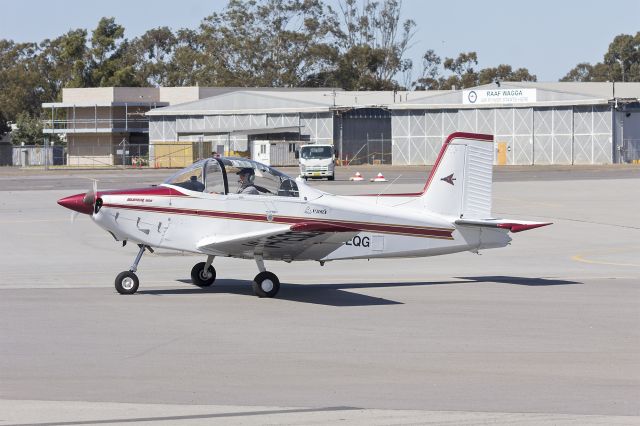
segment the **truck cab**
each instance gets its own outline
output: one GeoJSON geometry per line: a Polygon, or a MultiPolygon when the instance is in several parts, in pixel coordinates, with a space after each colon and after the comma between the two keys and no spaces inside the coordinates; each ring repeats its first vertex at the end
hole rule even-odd
{"type": "Polygon", "coordinates": [[[304,145],[300,148],[298,157],[300,169],[300,176],[305,179],[312,178],[326,178],[332,182],[335,178],[335,153],[333,145],[325,144],[314,144],[310,145],[304,145]]]}

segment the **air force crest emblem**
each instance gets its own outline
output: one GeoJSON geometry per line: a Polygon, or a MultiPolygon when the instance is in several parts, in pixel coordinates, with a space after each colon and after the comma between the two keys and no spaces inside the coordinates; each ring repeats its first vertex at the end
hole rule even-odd
{"type": "Polygon", "coordinates": [[[454,178],[454,174],[453,173],[443,178],[441,178],[441,180],[448,183],[452,185],[454,185],[454,180],[455,182],[456,178],[454,178]]]}

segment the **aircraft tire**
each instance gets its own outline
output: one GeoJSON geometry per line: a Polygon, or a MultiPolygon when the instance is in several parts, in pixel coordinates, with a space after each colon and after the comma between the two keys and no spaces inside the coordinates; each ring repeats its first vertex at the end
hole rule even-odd
{"type": "Polygon", "coordinates": [[[271,298],[275,296],[278,292],[280,287],[280,283],[278,277],[273,273],[268,271],[264,271],[259,273],[254,279],[252,285],[254,292],[258,297],[263,298],[271,298]]]}
{"type": "Polygon", "coordinates": [[[139,280],[136,274],[130,271],[124,271],[117,275],[115,282],[115,286],[116,290],[119,294],[128,295],[136,293],[138,289],[139,285],[139,280]]]}
{"type": "Polygon", "coordinates": [[[191,271],[191,277],[193,284],[194,284],[200,287],[206,287],[210,286],[215,282],[216,276],[216,270],[211,264],[208,269],[210,276],[208,277],[204,276],[204,270],[205,262],[202,262],[195,264],[191,271]]]}

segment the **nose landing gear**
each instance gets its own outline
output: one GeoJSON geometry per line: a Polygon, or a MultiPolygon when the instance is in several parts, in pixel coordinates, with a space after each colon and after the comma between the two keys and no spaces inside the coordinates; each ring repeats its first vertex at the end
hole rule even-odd
{"type": "Polygon", "coordinates": [[[139,251],[135,259],[133,264],[128,271],[124,271],[117,275],[115,282],[115,288],[118,293],[126,295],[136,293],[139,286],[139,280],[136,274],[138,264],[146,249],[152,253],[155,251],[150,247],[142,244],[138,244],[139,248],[139,251]]]}

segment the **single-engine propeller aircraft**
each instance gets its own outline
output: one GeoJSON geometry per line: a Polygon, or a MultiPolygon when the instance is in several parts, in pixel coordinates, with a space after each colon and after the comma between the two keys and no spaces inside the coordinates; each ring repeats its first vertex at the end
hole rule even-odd
{"type": "Polygon", "coordinates": [[[260,297],[274,297],[281,287],[278,277],[265,269],[265,260],[293,261],[314,260],[323,264],[333,260],[431,256],[507,246],[511,239],[508,234],[548,225],[549,223],[494,218],[491,214],[492,170],[494,154],[493,135],[454,133],[447,138],[422,191],[417,193],[338,196],[308,186],[302,178],[294,179],[272,168],[248,159],[230,157],[210,158],[199,161],[171,176],[160,185],[141,189],[98,191],[95,184],[89,192],[60,199],[59,204],[74,211],[87,214],[117,241],[137,243],[139,250],[131,268],[116,276],[115,287],[120,294],[133,294],[138,290],[139,280],[135,273],[144,251],[162,248],[203,254],[207,258],[193,267],[191,277],[194,284],[203,287],[212,286],[217,276],[212,263],[216,255],[255,260],[259,271],[252,283],[255,294],[260,297]]]}

